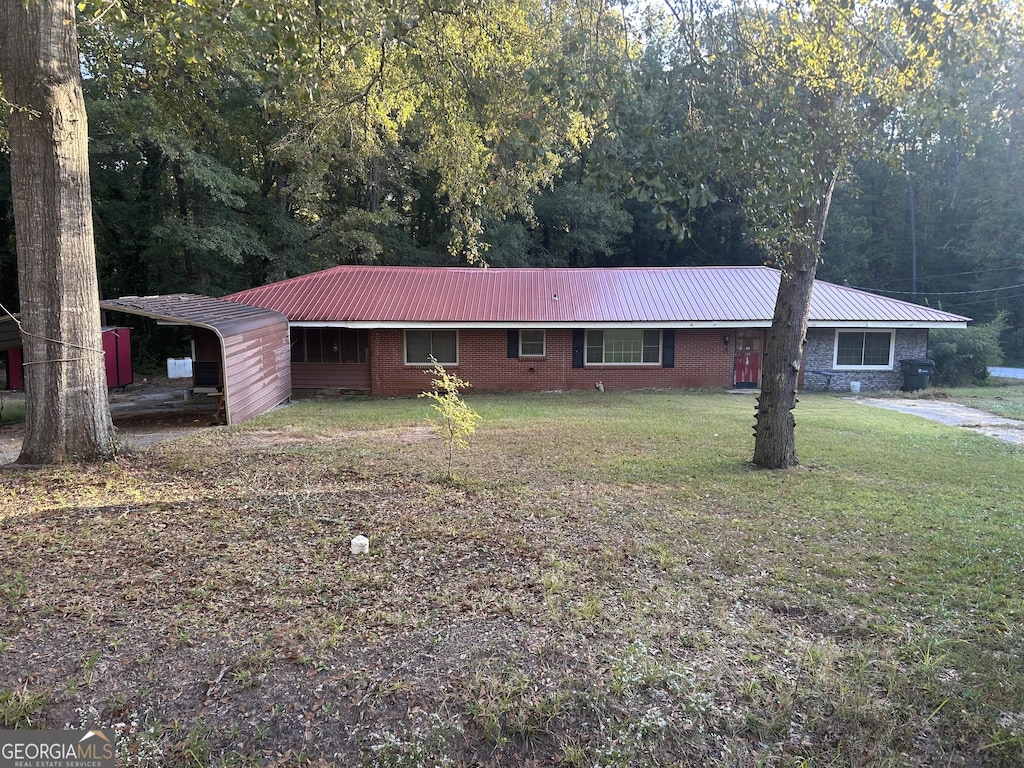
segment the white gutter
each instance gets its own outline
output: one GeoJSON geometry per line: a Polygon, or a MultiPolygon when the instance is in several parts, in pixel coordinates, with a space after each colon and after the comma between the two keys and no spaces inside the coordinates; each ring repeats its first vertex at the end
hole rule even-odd
{"type": "MultiPolygon", "coordinates": [[[[396,321],[379,322],[369,321],[289,321],[289,327],[368,329],[447,329],[451,330],[464,329],[496,330],[507,329],[612,329],[616,328],[681,329],[720,329],[769,328],[772,322],[763,320],[741,320],[737,321],[667,321],[645,322],[538,322],[534,321],[510,322],[446,322],[396,321]]],[[[967,322],[960,321],[839,321],[813,320],[808,323],[808,328],[873,328],[896,329],[967,328],[967,322]]]]}

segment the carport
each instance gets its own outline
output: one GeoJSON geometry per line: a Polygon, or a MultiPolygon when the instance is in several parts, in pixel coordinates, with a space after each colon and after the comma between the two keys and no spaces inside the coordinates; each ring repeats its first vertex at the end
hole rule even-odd
{"type": "Polygon", "coordinates": [[[193,327],[194,355],[193,367],[197,388],[201,383],[221,395],[225,424],[236,424],[266,412],[290,397],[291,387],[289,328],[287,318],[278,312],[220,299],[191,294],[139,297],[132,296],[100,301],[100,307],[105,310],[147,317],[163,324],[193,327]]]}

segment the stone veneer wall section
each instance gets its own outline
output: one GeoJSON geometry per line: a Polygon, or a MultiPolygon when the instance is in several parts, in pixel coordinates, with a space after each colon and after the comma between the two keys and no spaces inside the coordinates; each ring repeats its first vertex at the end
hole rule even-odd
{"type": "Polygon", "coordinates": [[[872,370],[833,370],[835,339],[835,328],[812,328],[808,331],[804,362],[804,391],[825,391],[827,380],[825,376],[808,373],[813,370],[827,370],[832,372],[830,392],[850,392],[850,381],[860,381],[862,391],[897,390],[902,386],[902,370],[900,361],[904,359],[921,359],[927,356],[928,329],[896,329],[893,370],[872,370]]]}

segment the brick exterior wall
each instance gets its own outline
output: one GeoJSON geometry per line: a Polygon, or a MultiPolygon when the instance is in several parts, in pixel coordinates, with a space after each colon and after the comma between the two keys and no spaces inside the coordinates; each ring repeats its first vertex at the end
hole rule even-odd
{"type": "MultiPolygon", "coordinates": [[[[545,356],[540,358],[508,358],[506,329],[467,329],[458,331],[459,365],[447,367],[472,384],[474,391],[537,391],[593,389],[600,381],[605,389],[733,387],[735,329],[675,330],[675,364],[673,368],[645,365],[572,367],[572,329],[547,330],[545,356]],[[724,335],[729,335],[729,345],[723,344],[724,335]]],[[[860,381],[862,391],[899,389],[902,384],[901,360],[923,358],[927,353],[927,329],[896,330],[893,370],[838,371],[833,369],[835,329],[813,328],[808,331],[800,389],[806,391],[850,392],[850,381],[860,381]],[[809,373],[816,370],[830,371],[831,380],[820,374],[809,373]]],[[[348,382],[346,388],[363,388],[367,382],[372,395],[388,397],[418,394],[430,386],[425,366],[404,364],[404,331],[397,329],[369,331],[370,360],[368,380],[348,382]]],[[[323,388],[339,388],[336,373],[329,382],[322,380],[323,388]]],[[[304,382],[305,378],[298,376],[295,381],[304,382]]]]}
{"type": "Polygon", "coordinates": [[[850,392],[850,382],[859,380],[862,391],[879,390],[899,390],[903,381],[900,361],[904,359],[918,359],[927,357],[928,329],[896,329],[893,370],[884,371],[874,370],[833,370],[835,347],[835,329],[823,328],[813,328],[808,330],[802,377],[804,391],[821,391],[850,392]],[[827,377],[809,372],[815,370],[827,370],[831,372],[831,381],[829,387],[827,377]]]}
{"type": "MultiPolygon", "coordinates": [[[[464,329],[459,331],[459,364],[449,368],[473,385],[473,391],[504,391],[519,390],[536,391],[594,389],[599,381],[607,389],[731,387],[733,383],[733,332],[729,330],[675,330],[675,365],[672,369],[647,365],[625,366],[587,366],[581,369],[572,367],[572,329],[548,330],[546,334],[546,355],[541,358],[508,358],[507,353],[507,330],[464,329]],[[730,344],[723,344],[723,333],[730,335],[730,344]]],[[[376,396],[399,396],[417,394],[429,386],[429,377],[424,373],[426,366],[408,366],[404,364],[404,335],[402,329],[370,331],[371,393],[376,396]]]]}

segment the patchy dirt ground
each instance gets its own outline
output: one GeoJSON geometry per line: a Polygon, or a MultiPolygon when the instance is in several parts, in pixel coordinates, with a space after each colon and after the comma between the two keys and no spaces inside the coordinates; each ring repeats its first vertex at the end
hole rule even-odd
{"type": "MultiPolygon", "coordinates": [[[[216,404],[213,398],[202,398],[186,401],[184,394],[186,388],[182,382],[164,378],[147,378],[109,394],[110,411],[119,444],[129,450],[150,445],[210,427],[216,415],[216,404]]],[[[16,459],[20,450],[24,431],[23,424],[17,423],[0,426],[0,465],[11,463],[16,459]]],[[[23,402],[23,393],[4,393],[5,402],[23,402]]]]}
{"type": "MultiPolygon", "coordinates": [[[[971,579],[937,557],[945,551],[901,522],[921,515],[912,495],[889,476],[846,509],[838,506],[873,478],[827,464],[771,477],[744,466],[750,409],[725,401],[736,420],[706,423],[702,399],[650,394],[633,399],[577,399],[572,413],[487,425],[464,456],[465,481],[440,482],[437,444],[420,420],[331,427],[332,404],[300,403],[287,419],[229,429],[207,429],[205,415],[156,401],[154,406],[114,416],[138,440],[188,434],[94,467],[58,467],[0,473],[0,501],[15,507],[0,523],[0,716],[37,727],[122,724],[134,766],[510,766],[581,766],[1018,765],[1020,624],[1016,574],[1008,558],[986,561],[988,539],[968,548],[983,578],[1005,603],[953,590],[971,579]],[[914,573],[941,574],[941,610],[928,608],[929,583],[914,573]],[[370,554],[353,557],[349,542],[357,532],[370,536],[370,554]],[[876,513],[884,493],[899,498],[900,516],[876,513]]],[[[976,489],[968,487],[956,520],[964,538],[1001,510],[988,498],[982,514],[967,509],[976,489]]],[[[987,483],[1016,488],[1015,467],[987,483]]],[[[1012,533],[993,522],[1006,552],[1012,533]]]]}

